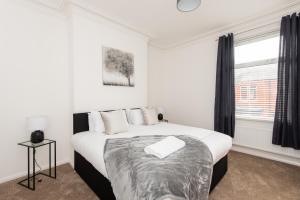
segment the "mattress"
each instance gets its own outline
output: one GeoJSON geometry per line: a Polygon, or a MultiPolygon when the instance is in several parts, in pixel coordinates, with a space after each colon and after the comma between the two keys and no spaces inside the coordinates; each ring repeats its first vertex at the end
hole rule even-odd
{"type": "Polygon", "coordinates": [[[224,157],[228,153],[232,146],[232,138],[224,134],[209,130],[205,129],[192,127],[169,123],[159,123],[159,124],[147,126],[139,125],[130,125],[128,132],[121,133],[112,135],[107,135],[103,133],[95,132],[91,132],[87,131],[78,133],[72,136],[72,144],[75,151],[79,153],[97,169],[101,174],[107,178],[107,174],[103,156],[104,148],[107,139],[116,138],[128,138],[137,136],[150,135],[186,135],[192,137],[201,141],[207,145],[212,154],[214,164],[224,157]]]}

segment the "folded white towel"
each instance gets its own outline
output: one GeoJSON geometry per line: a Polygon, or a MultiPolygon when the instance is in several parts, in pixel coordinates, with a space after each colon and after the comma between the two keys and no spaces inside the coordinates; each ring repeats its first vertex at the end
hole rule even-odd
{"type": "Polygon", "coordinates": [[[177,151],[185,146],[185,142],[173,136],[168,136],[168,137],[158,142],[145,147],[144,150],[147,154],[151,154],[156,156],[161,159],[177,151]]]}

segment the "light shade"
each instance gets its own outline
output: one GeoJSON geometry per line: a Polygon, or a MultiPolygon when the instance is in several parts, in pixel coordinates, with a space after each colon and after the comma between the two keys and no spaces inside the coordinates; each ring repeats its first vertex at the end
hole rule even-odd
{"type": "Polygon", "coordinates": [[[201,2],[201,0],[177,0],[177,6],[178,10],[183,11],[181,12],[186,12],[194,10],[200,6],[201,2]]]}
{"type": "Polygon", "coordinates": [[[156,111],[157,111],[158,114],[162,113],[160,114],[165,114],[165,111],[163,107],[157,107],[156,111]]]}
{"type": "Polygon", "coordinates": [[[27,120],[27,125],[28,129],[30,132],[37,131],[37,130],[44,131],[47,127],[47,121],[48,121],[46,116],[31,116],[33,117],[28,117],[27,120]]]}

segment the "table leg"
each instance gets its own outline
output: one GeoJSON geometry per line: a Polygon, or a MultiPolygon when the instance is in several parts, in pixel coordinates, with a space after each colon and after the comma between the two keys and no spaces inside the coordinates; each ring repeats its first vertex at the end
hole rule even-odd
{"type": "Polygon", "coordinates": [[[28,169],[27,176],[27,187],[30,188],[30,149],[31,148],[27,147],[28,164],[27,169],[28,169]]]}
{"type": "Polygon", "coordinates": [[[32,175],[33,183],[33,190],[35,190],[35,155],[36,151],[35,153],[36,149],[34,147],[33,150],[33,177],[32,175]]]}
{"type": "Polygon", "coordinates": [[[55,163],[54,170],[54,176],[56,179],[56,140],[54,143],[54,165],[55,163]]]}
{"type": "Polygon", "coordinates": [[[51,159],[52,161],[51,156],[51,143],[49,143],[49,175],[51,178],[51,170],[52,172],[51,167],[51,159]]]}

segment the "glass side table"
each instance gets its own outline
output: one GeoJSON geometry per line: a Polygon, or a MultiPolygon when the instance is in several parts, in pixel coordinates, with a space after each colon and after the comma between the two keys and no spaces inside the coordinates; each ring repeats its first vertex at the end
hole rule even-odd
{"type": "Polygon", "coordinates": [[[17,183],[31,190],[35,190],[35,177],[38,175],[43,175],[51,178],[56,179],[56,141],[48,139],[45,139],[45,140],[39,143],[33,143],[30,141],[23,142],[17,144],[21,146],[27,147],[27,178],[17,183]],[[37,148],[47,145],[48,145],[49,149],[49,172],[48,174],[41,172],[40,172],[36,174],[35,167],[35,158],[36,148],[37,148]],[[51,153],[51,149],[52,143],[54,146],[54,174],[52,174],[52,162],[51,164],[52,158],[51,153]],[[32,149],[32,176],[30,173],[30,161],[31,163],[30,154],[31,150],[29,149],[32,149]],[[30,184],[31,182],[32,179],[32,184],[30,184]],[[25,183],[23,182],[27,182],[27,184],[25,183]]]}

